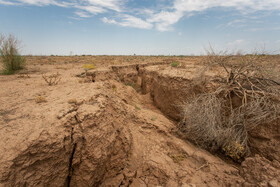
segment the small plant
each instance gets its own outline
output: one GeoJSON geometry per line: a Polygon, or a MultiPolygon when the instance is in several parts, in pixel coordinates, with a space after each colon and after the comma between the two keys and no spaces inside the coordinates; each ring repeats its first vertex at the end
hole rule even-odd
{"type": "Polygon", "coordinates": [[[47,102],[46,98],[43,96],[39,96],[35,98],[35,102],[38,103],[42,103],[47,102]]]}
{"type": "Polygon", "coordinates": [[[88,70],[90,70],[96,68],[94,64],[84,64],[83,67],[84,71],[85,69],[85,74],[87,74],[88,70]]]}
{"type": "Polygon", "coordinates": [[[141,110],[141,108],[136,105],[135,106],[136,111],[137,110],[141,110]]]}
{"type": "Polygon", "coordinates": [[[114,92],[117,92],[117,88],[116,85],[112,85],[112,88],[114,92]]]}
{"type": "Polygon", "coordinates": [[[30,75],[26,73],[22,73],[24,74],[19,74],[18,78],[30,78],[30,75]]]}
{"type": "Polygon", "coordinates": [[[130,86],[137,92],[141,91],[139,90],[141,89],[137,87],[136,84],[135,84],[131,82],[125,84],[126,86],[130,86]]]}
{"type": "Polygon", "coordinates": [[[74,98],[68,100],[68,104],[77,104],[77,100],[74,98]]]}
{"type": "Polygon", "coordinates": [[[154,121],[158,118],[154,116],[150,119],[153,121],[154,121]]]}
{"type": "Polygon", "coordinates": [[[180,64],[180,62],[174,61],[171,63],[171,67],[178,67],[180,64]]]}
{"type": "Polygon", "coordinates": [[[174,163],[179,163],[183,161],[185,161],[183,160],[187,158],[187,156],[185,154],[181,153],[177,154],[173,154],[169,153],[168,156],[172,159],[174,163]]]}
{"type": "Polygon", "coordinates": [[[20,44],[19,40],[13,35],[10,34],[8,37],[2,36],[1,34],[0,39],[0,54],[2,61],[4,70],[3,68],[3,70],[2,74],[6,74],[6,75],[15,73],[15,71],[23,69],[26,61],[24,57],[23,57],[19,54],[20,44]]]}
{"type": "Polygon", "coordinates": [[[42,77],[49,86],[56,85],[57,85],[60,80],[61,80],[61,74],[57,73],[56,74],[52,74],[48,76],[46,75],[42,75],[42,77]]]}
{"type": "Polygon", "coordinates": [[[230,157],[234,160],[238,162],[241,162],[241,159],[244,157],[245,153],[245,147],[242,145],[237,141],[233,142],[231,142],[228,144],[224,146],[223,146],[222,150],[225,154],[226,155],[230,157]]]}

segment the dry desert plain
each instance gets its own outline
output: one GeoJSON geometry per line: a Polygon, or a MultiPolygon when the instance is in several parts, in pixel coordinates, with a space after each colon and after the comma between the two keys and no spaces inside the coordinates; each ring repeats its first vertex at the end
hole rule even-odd
{"type": "MultiPolygon", "coordinates": [[[[12,75],[0,75],[0,187],[31,186],[129,186],[133,187],[148,186],[166,186],[170,187],[183,186],[280,186],[280,127],[279,118],[269,124],[261,125],[249,132],[251,152],[242,162],[236,162],[219,152],[213,153],[199,147],[184,134],[178,131],[177,125],[181,118],[181,106],[188,100],[201,92],[199,82],[202,78],[201,72],[204,68],[203,57],[137,56],[27,56],[26,69],[12,75]],[[42,76],[48,80],[56,78],[57,84],[49,86],[42,76]],[[94,64],[95,68],[88,70],[85,74],[85,64],[94,64]],[[179,62],[178,66],[172,67],[171,62],[179,62]]],[[[216,78],[225,76],[223,69],[218,67],[205,70],[203,77],[207,82],[206,88],[210,90],[217,85],[216,78]]],[[[273,72],[279,73],[280,56],[268,56],[268,65],[273,63],[273,72]]]]}

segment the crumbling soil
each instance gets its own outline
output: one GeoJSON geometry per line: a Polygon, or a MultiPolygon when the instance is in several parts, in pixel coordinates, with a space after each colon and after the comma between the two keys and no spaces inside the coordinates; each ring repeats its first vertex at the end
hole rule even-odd
{"type": "Polygon", "coordinates": [[[53,65],[42,65],[38,68],[36,63],[29,63],[27,76],[12,75],[8,76],[0,76],[0,104],[0,186],[129,186],[276,186],[280,185],[279,131],[279,121],[267,126],[263,126],[251,134],[252,140],[251,144],[257,154],[253,154],[240,165],[228,162],[197,147],[179,136],[176,130],[177,123],[180,118],[180,106],[194,94],[213,89],[218,84],[214,78],[218,76],[223,76],[218,69],[206,71],[206,77],[201,78],[199,72],[204,68],[189,60],[184,66],[176,68],[170,66],[169,61],[112,65],[98,64],[96,69],[90,71],[85,74],[80,64],[72,63],[53,65]],[[41,77],[42,73],[50,74],[60,72],[62,78],[58,85],[48,86],[41,77]],[[36,103],[35,98],[39,96],[44,97],[46,102],[36,103]],[[200,83],[207,79],[206,90],[201,90],[200,83]],[[68,102],[73,99],[77,102],[68,102]]]}

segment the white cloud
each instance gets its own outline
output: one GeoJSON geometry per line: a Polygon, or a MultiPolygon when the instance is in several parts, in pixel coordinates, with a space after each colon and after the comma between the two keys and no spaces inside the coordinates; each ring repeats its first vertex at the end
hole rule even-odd
{"type": "Polygon", "coordinates": [[[221,0],[175,0],[174,4],[174,8],[177,10],[186,12],[201,11],[215,7],[234,8],[240,10],[244,10],[248,9],[253,10],[278,10],[280,7],[280,1],[276,0],[227,0],[229,1],[221,0]]]}
{"type": "Polygon", "coordinates": [[[86,11],[91,14],[97,14],[106,12],[106,10],[104,8],[95,6],[75,6],[76,8],[86,11]]]}
{"type": "Polygon", "coordinates": [[[246,23],[246,20],[243,19],[239,20],[241,19],[238,19],[231,21],[227,23],[227,26],[235,26],[236,24],[245,23],[246,23]]]}
{"type": "Polygon", "coordinates": [[[227,43],[228,46],[234,46],[239,45],[245,42],[245,41],[241,39],[237,39],[239,40],[236,40],[232,42],[227,43]]]}
{"type": "Polygon", "coordinates": [[[2,0],[0,0],[0,4],[7,5],[16,5],[18,4],[13,2],[2,0]]]}
{"type": "Polygon", "coordinates": [[[114,24],[118,24],[117,23],[114,19],[108,19],[107,17],[103,17],[102,20],[104,23],[114,24]]]}
{"type": "MultiPolygon", "coordinates": [[[[172,7],[170,11],[162,11],[159,13],[155,14],[148,19],[149,22],[156,22],[157,29],[161,31],[172,30],[172,25],[176,23],[184,16],[191,16],[197,12],[201,12],[215,7],[226,8],[232,8],[240,11],[240,13],[244,13],[261,10],[280,10],[280,0],[226,0],[228,1],[222,0],[175,0],[172,7]]],[[[228,23],[231,25],[238,23],[238,21],[236,22],[228,23]]],[[[239,20],[239,24],[243,21],[239,20]]]]}
{"type": "Polygon", "coordinates": [[[81,11],[76,11],[75,14],[82,18],[87,18],[92,17],[90,15],[85,12],[81,11]]]}
{"type": "Polygon", "coordinates": [[[131,27],[145,29],[151,29],[153,26],[154,25],[146,21],[136,17],[129,15],[122,15],[119,22],[113,19],[109,19],[105,17],[102,20],[103,22],[113,24],[119,25],[125,27],[131,27]]]}
{"type": "Polygon", "coordinates": [[[48,5],[57,3],[53,0],[20,0],[19,2],[28,4],[42,6],[43,5],[48,5]]]}
{"type": "Polygon", "coordinates": [[[8,0],[10,1],[6,0],[0,0],[0,4],[9,5],[23,5],[27,4],[27,5],[44,6],[53,5],[63,7],[70,7],[74,5],[74,3],[64,1],[60,1],[60,2],[56,0],[13,0],[15,1],[8,0]]]}
{"type": "MultiPolygon", "coordinates": [[[[127,7],[125,3],[130,0],[56,0],[0,0],[0,4],[9,5],[27,5],[44,6],[53,5],[63,7],[68,7],[76,9],[74,13],[80,17],[86,18],[93,15],[111,12],[109,14],[120,19],[117,21],[109,17],[102,21],[109,24],[112,20],[116,21],[110,24],[117,24],[123,26],[149,29],[154,27],[160,31],[168,31],[173,30],[173,25],[183,18],[183,17],[195,15],[197,13],[205,11],[212,8],[227,8],[238,10],[241,15],[247,14],[251,12],[262,10],[280,10],[280,0],[170,0],[171,4],[162,6],[164,1],[157,1],[157,6],[152,9],[147,7],[140,8],[138,7],[127,7]]],[[[243,26],[244,20],[240,19],[241,20],[235,20],[226,24],[229,26],[243,26]]]]}
{"type": "Polygon", "coordinates": [[[82,1],[69,0],[71,1],[67,0],[63,1],[59,0],[0,0],[0,4],[13,5],[22,5],[26,4],[30,5],[43,6],[53,5],[67,7],[92,7],[92,6],[100,8],[104,8],[109,10],[113,10],[119,12],[121,11],[121,5],[123,5],[123,1],[117,0],[80,0],[82,1]]]}
{"type": "Polygon", "coordinates": [[[159,13],[152,16],[152,17],[146,20],[150,23],[156,23],[156,28],[160,31],[166,31],[171,30],[173,29],[169,26],[179,21],[179,19],[183,16],[182,12],[179,11],[175,12],[171,12],[163,11],[159,13]]]}
{"type": "Polygon", "coordinates": [[[136,14],[137,15],[151,16],[156,12],[154,10],[146,8],[136,8],[132,10],[131,11],[131,12],[136,14]]]}
{"type": "Polygon", "coordinates": [[[122,1],[118,0],[86,0],[89,4],[98,6],[109,9],[114,10],[118,12],[121,12],[121,5],[123,4],[122,1]]]}

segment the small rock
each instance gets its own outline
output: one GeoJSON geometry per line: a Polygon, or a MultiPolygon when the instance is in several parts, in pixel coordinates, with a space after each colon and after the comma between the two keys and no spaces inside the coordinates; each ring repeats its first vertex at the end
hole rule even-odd
{"type": "Polygon", "coordinates": [[[58,119],[62,119],[60,118],[64,117],[64,113],[59,113],[57,116],[58,119]]]}
{"type": "Polygon", "coordinates": [[[146,187],[147,186],[144,182],[143,180],[139,179],[133,179],[133,181],[130,186],[131,187],[146,187]]]}
{"type": "Polygon", "coordinates": [[[189,183],[189,184],[184,183],[183,182],[182,187],[196,187],[196,185],[194,184],[189,183]]]}
{"type": "Polygon", "coordinates": [[[270,181],[269,180],[268,185],[270,187],[279,187],[280,186],[279,182],[275,179],[270,181]]]}

